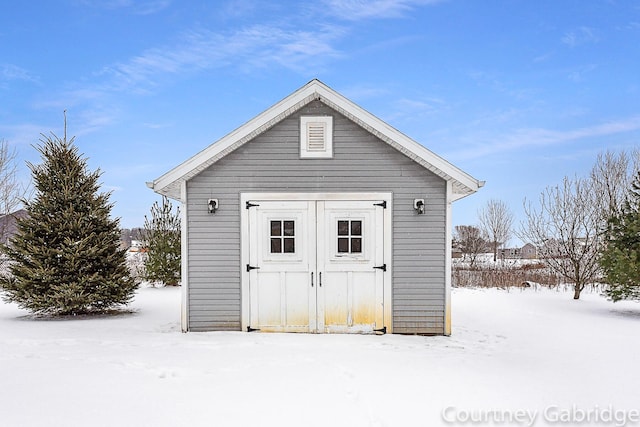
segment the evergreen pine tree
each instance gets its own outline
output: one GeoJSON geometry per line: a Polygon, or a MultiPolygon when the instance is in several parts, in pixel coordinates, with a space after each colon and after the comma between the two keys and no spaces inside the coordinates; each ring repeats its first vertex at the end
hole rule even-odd
{"type": "Polygon", "coordinates": [[[166,285],[178,285],[181,278],[181,225],[179,207],[174,213],[172,204],[167,197],[163,196],[161,205],[156,201],[151,208],[151,218],[145,217],[143,239],[148,252],[145,261],[146,278],[151,281],[164,283],[166,285]]]}
{"type": "Polygon", "coordinates": [[[608,285],[605,293],[611,300],[616,301],[624,299],[640,299],[640,172],[638,172],[628,196],[619,213],[614,215],[609,219],[607,233],[607,244],[602,254],[601,263],[608,285]]]}
{"type": "Polygon", "coordinates": [[[28,164],[31,171],[36,193],[31,201],[24,201],[28,216],[17,223],[17,233],[4,250],[10,262],[9,272],[0,278],[0,285],[4,293],[4,299],[37,314],[73,315],[94,312],[102,312],[115,306],[127,304],[133,297],[135,287],[125,263],[125,252],[119,245],[119,220],[109,218],[112,205],[109,201],[110,193],[99,193],[101,171],[88,172],[86,159],[81,157],[73,139],[67,141],[65,127],[65,138],[61,139],[54,135],[50,137],[43,136],[37,149],[41,155],[42,163],[38,165],[28,164]]]}

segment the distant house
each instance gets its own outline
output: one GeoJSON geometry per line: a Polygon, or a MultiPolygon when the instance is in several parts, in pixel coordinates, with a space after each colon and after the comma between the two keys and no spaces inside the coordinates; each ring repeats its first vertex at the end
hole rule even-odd
{"type": "Polygon", "coordinates": [[[534,245],[530,243],[526,243],[520,250],[520,255],[522,259],[536,259],[538,255],[537,254],[537,249],[534,245]]]}
{"type": "Polygon", "coordinates": [[[183,331],[241,330],[325,333],[336,332],[387,332],[413,334],[451,334],[451,203],[476,192],[483,184],[317,80],[312,81],[264,112],[148,185],[152,190],[182,202],[183,331]]]}
{"type": "Polygon", "coordinates": [[[17,220],[28,216],[28,211],[21,209],[12,213],[0,216],[0,243],[5,244],[17,233],[17,220]]]}
{"type": "Polygon", "coordinates": [[[500,250],[499,254],[500,258],[505,259],[533,259],[537,258],[537,250],[535,246],[531,243],[527,243],[523,246],[518,248],[504,248],[500,250]]]}

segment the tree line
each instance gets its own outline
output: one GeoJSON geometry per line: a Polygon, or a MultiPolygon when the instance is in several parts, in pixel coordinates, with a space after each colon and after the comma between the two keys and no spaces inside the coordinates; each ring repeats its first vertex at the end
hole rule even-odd
{"type": "MultiPolygon", "coordinates": [[[[101,170],[89,171],[86,159],[78,151],[73,138],[66,139],[66,119],[64,138],[43,135],[37,148],[41,156],[41,164],[27,164],[32,174],[33,189],[24,188],[17,179],[15,154],[4,140],[0,140],[0,209],[6,216],[22,203],[29,215],[17,219],[17,233],[2,248],[0,287],[3,298],[35,313],[48,314],[76,314],[102,312],[130,301],[138,284],[126,266],[126,249],[120,247],[119,219],[111,219],[110,193],[100,191],[101,170]]],[[[544,188],[537,201],[524,200],[525,217],[517,230],[514,226],[514,215],[503,201],[492,199],[478,212],[479,226],[456,226],[454,244],[469,258],[471,265],[475,264],[478,254],[489,249],[497,261],[498,250],[514,235],[537,246],[539,259],[551,270],[573,285],[576,300],[587,284],[603,281],[607,284],[606,295],[613,300],[640,298],[640,151],[614,153],[608,150],[598,156],[588,176],[565,177],[560,184],[544,188]]],[[[145,251],[143,279],[173,285],[180,283],[180,214],[164,196],[161,202],[154,202],[140,235],[145,251]]]]}
{"type": "Polygon", "coordinates": [[[454,244],[464,254],[473,268],[479,254],[490,248],[495,262],[499,250],[514,234],[524,242],[530,242],[537,248],[539,260],[548,268],[574,286],[574,299],[579,299],[581,293],[588,284],[606,283],[605,295],[614,301],[625,299],[640,299],[640,150],[616,152],[608,151],[599,154],[588,175],[582,176],[565,177],[560,184],[549,186],[542,191],[536,201],[524,199],[524,218],[517,229],[513,226],[514,216],[505,203],[495,199],[490,200],[478,212],[479,226],[463,225],[455,227],[454,244]]]}

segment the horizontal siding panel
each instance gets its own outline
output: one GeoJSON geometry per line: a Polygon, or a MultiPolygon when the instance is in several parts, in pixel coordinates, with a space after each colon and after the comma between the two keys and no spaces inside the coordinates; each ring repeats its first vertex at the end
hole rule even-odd
{"type": "Polygon", "coordinates": [[[208,303],[205,305],[198,303],[199,305],[194,309],[190,311],[190,315],[198,317],[207,316],[215,317],[216,316],[224,316],[229,315],[233,316],[239,314],[240,304],[230,302],[226,304],[217,305],[210,303],[208,303]]]}
{"type": "Polygon", "coordinates": [[[189,289],[191,296],[205,297],[210,296],[218,296],[222,297],[225,295],[233,295],[237,296],[240,295],[240,290],[235,287],[228,287],[224,288],[218,287],[213,287],[209,282],[207,287],[202,286],[194,287],[189,289]]]}
{"type": "Polygon", "coordinates": [[[442,303],[441,303],[443,295],[433,295],[429,297],[409,298],[403,298],[397,297],[395,300],[397,304],[401,305],[402,309],[399,311],[411,311],[413,307],[419,307],[423,308],[426,306],[430,306],[431,309],[442,309],[442,303]]]}
{"type": "Polygon", "coordinates": [[[231,327],[227,325],[207,324],[204,325],[194,324],[196,326],[190,327],[190,331],[195,332],[208,332],[212,331],[227,332],[233,332],[241,330],[239,327],[231,327]]]}
{"type": "Polygon", "coordinates": [[[210,300],[214,299],[223,300],[229,300],[225,303],[232,301],[240,295],[237,290],[227,289],[217,289],[214,291],[208,291],[208,288],[201,289],[195,288],[191,294],[194,303],[200,300],[210,300]]]}
{"type": "Polygon", "coordinates": [[[422,309],[419,310],[414,307],[413,306],[413,310],[407,309],[403,309],[398,315],[398,319],[400,320],[408,318],[419,319],[436,318],[440,318],[443,316],[443,312],[439,311],[436,312],[428,310],[422,309]]]}
{"type": "Polygon", "coordinates": [[[394,289],[394,297],[396,296],[401,299],[420,298],[428,297],[433,296],[444,296],[444,286],[440,289],[436,289],[432,288],[427,284],[422,284],[422,286],[417,286],[413,285],[412,287],[408,286],[400,287],[394,289]]]}
{"type": "Polygon", "coordinates": [[[241,269],[239,265],[226,264],[228,265],[212,265],[207,268],[205,267],[200,268],[191,272],[192,277],[212,278],[214,277],[210,274],[215,271],[218,274],[215,276],[217,282],[221,278],[223,279],[228,278],[235,278],[240,275],[241,269]]]}
{"type": "Polygon", "coordinates": [[[420,318],[413,320],[405,320],[403,319],[398,321],[394,328],[394,333],[399,329],[405,329],[405,331],[412,333],[425,333],[423,332],[432,333],[441,333],[444,326],[444,322],[441,322],[440,318],[432,317],[434,318],[420,318]]]}
{"type": "Polygon", "coordinates": [[[202,281],[197,283],[206,283],[206,287],[190,286],[189,290],[192,291],[202,292],[221,293],[227,293],[232,291],[239,292],[239,289],[236,285],[236,279],[234,278],[224,281],[218,279],[214,277],[215,278],[210,278],[206,281],[202,281]]]}
{"type": "Polygon", "coordinates": [[[415,328],[411,328],[403,327],[394,328],[394,333],[408,335],[421,335],[425,336],[432,335],[444,335],[444,327],[435,327],[429,326],[425,327],[421,326],[416,326],[415,328]]]}
{"type": "Polygon", "coordinates": [[[211,310],[213,312],[218,312],[218,310],[225,309],[231,310],[235,313],[239,313],[239,306],[237,303],[237,295],[234,296],[230,294],[228,295],[222,295],[222,297],[227,297],[227,299],[220,298],[220,296],[217,298],[207,298],[203,297],[192,300],[190,308],[195,312],[200,311],[207,312],[211,310]]]}
{"type": "Polygon", "coordinates": [[[444,282],[440,286],[436,286],[432,283],[418,282],[409,282],[407,283],[396,283],[396,288],[394,288],[395,294],[399,296],[424,295],[444,295],[444,282]]]}
{"type": "Polygon", "coordinates": [[[431,296],[416,298],[399,298],[394,301],[394,304],[398,305],[397,312],[398,316],[402,315],[406,315],[406,313],[415,310],[416,306],[423,310],[431,310],[440,311],[444,309],[444,305],[442,301],[443,295],[437,296],[431,296]]]}
{"type": "Polygon", "coordinates": [[[209,308],[202,310],[195,310],[190,314],[190,318],[196,321],[207,322],[217,322],[238,323],[240,311],[238,310],[217,310],[213,308],[209,308]]]}
{"type": "Polygon", "coordinates": [[[205,305],[193,305],[191,315],[194,318],[203,317],[207,317],[211,314],[225,319],[229,317],[235,317],[239,315],[239,307],[234,308],[229,305],[219,305],[217,306],[210,303],[205,305]]]}

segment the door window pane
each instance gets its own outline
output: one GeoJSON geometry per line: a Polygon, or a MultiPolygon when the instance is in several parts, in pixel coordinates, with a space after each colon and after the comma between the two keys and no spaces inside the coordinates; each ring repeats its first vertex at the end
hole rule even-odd
{"type": "Polygon", "coordinates": [[[284,241],[284,253],[294,253],[295,251],[295,242],[294,238],[285,238],[284,241]]]}
{"type": "Polygon", "coordinates": [[[358,254],[362,253],[362,220],[337,220],[337,235],[339,236],[337,240],[337,252],[342,254],[349,253],[358,254]]]}
{"type": "Polygon", "coordinates": [[[354,253],[361,253],[362,251],[361,242],[362,244],[362,239],[360,238],[351,238],[351,252],[354,253]]]}
{"type": "Polygon", "coordinates": [[[281,240],[280,238],[271,238],[271,253],[282,253],[282,249],[281,240]]]}
{"type": "Polygon", "coordinates": [[[351,235],[356,236],[362,235],[361,234],[361,221],[359,220],[353,220],[355,221],[351,221],[351,235]]]}
{"type": "Polygon", "coordinates": [[[349,251],[349,239],[347,238],[338,238],[338,252],[341,253],[348,253],[349,251]]]}
{"type": "Polygon", "coordinates": [[[284,236],[294,236],[294,221],[284,221],[284,236]]]}
{"type": "Polygon", "coordinates": [[[295,221],[291,220],[270,220],[270,253],[295,253],[295,221]]]}
{"type": "Polygon", "coordinates": [[[341,236],[348,236],[349,234],[349,221],[340,220],[339,222],[338,220],[338,235],[341,236]]]}
{"type": "Polygon", "coordinates": [[[282,235],[281,230],[281,226],[282,222],[280,221],[271,221],[271,236],[280,236],[282,235]]]}

